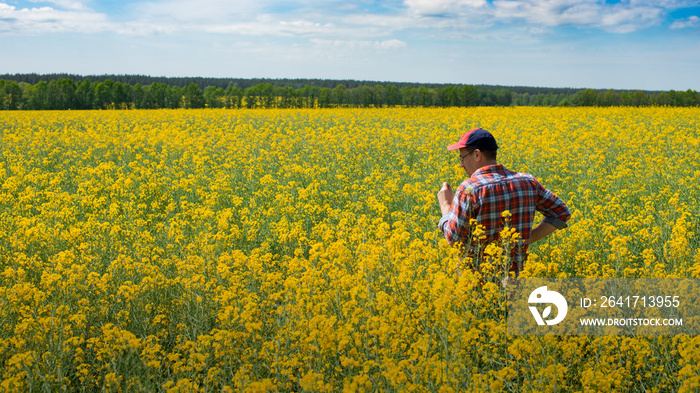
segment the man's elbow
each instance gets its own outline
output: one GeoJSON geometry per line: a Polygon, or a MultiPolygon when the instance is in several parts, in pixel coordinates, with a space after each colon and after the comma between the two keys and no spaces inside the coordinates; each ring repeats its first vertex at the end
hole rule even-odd
{"type": "Polygon", "coordinates": [[[445,234],[445,238],[450,246],[453,246],[456,242],[456,240],[448,234],[445,234]]]}
{"type": "Polygon", "coordinates": [[[564,216],[556,217],[547,217],[542,221],[544,222],[551,225],[556,229],[563,229],[567,227],[568,226],[567,221],[569,220],[570,216],[571,215],[562,215],[564,216]]]}

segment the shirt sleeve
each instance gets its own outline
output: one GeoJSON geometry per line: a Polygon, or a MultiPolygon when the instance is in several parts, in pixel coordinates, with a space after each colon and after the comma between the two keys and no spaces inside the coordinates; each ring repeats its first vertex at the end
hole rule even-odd
{"type": "Polygon", "coordinates": [[[438,226],[445,236],[447,240],[451,245],[457,242],[465,242],[470,235],[470,219],[474,218],[475,200],[470,190],[466,190],[464,186],[460,186],[455,195],[449,212],[440,219],[438,226]]]}
{"type": "Polygon", "coordinates": [[[564,202],[552,192],[545,188],[538,182],[538,188],[540,189],[539,198],[537,204],[536,210],[542,213],[544,217],[543,221],[552,225],[558,229],[562,229],[567,227],[567,222],[571,216],[570,210],[564,202]]]}

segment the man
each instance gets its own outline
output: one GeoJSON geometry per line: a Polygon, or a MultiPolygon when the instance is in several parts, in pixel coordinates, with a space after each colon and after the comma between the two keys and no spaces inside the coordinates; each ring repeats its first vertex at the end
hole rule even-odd
{"type": "Polygon", "coordinates": [[[545,188],[530,174],[514,172],[497,163],[497,144],[495,138],[486,130],[479,128],[467,132],[454,144],[448,146],[448,150],[459,150],[461,166],[470,177],[462,182],[454,195],[450,184],[445,182],[437,195],[442,215],[438,225],[451,245],[460,241],[467,248],[467,252],[474,260],[476,269],[485,245],[498,239],[507,218],[506,209],[510,214],[510,227],[515,229],[520,235],[521,239],[512,249],[510,270],[517,276],[523,268],[528,246],[559,229],[565,228],[571,215],[565,203],[554,194],[545,188]],[[472,227],[471,219],[476,219],[476,224],[484,226],[485,238],[482,242],[472,236],[472,227]],[[535,211],[541,212],[545,218],[536,228],[532,228],[535,211]]]}

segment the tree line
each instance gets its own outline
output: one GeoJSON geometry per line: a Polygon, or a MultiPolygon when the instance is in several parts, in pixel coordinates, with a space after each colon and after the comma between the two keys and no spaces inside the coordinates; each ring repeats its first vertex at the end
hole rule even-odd
{"type": "MultiPolygon", "coordinates": [[[[202,90],[209,86],[220,87],[224,89],[230,86],[246,89],[253,86],[269,83],[274,87],[291,87],[297,90],[306,86],[332,89],[341,84],[348,88],[354,88],[364,86],[387,85],[391,84],[399,88],[410,87],[417,88],[423,86],[429,89],[441,88],[456,85],[454,84],[394,82],[364,81],[360,80],[308,79],[299,78],[295,79],[283,78],[225,78],[203,77],[163,77],[143,75],[82,75],[62,73],[46,74],[0,74],[0,79],[11,80],[18,82],[25,82],[33,85],[42,81],[50,82],[51,80],[70,79],[76,84],[86,79],[93,83],[108,80],[133,85],[140,84],[144,86],[152,84],[153,82],[166,84],[172,86],[185,87],[192,83],[197,84],[202,90]]],[[[475,85],[478,89],[489,91],[505,88],[515,93],[523,93],[536,94],[561,93],[572,94],[580,89],[570,88],[559,88],[485,85],[475,85]]]]}
{"type": "Polygon", "coordinates": [[[393,107],[397,106],[420,107],[525,106],[700,106],[700,95],[694,90],[659,92],[601,90],[588,89],[542,92],[503,88],[491,88],[469,85],[447,85],[436,87],[388,84],[362,85],[347,87],[341,83],[332,88],[308,85],[297,87],[260,83],[244,88],[230,84],[226,88],[209,85],[202,90],[194,81],[183,87],[159,82],[152,82],[148,85],[125,83],[111,80],[91,81],[86,78],[77,83],[69,77],[31,83],[20,81],[0,79],[0,109],[9,110],[152,109],[169,108],[320,108],[343,107],[393,107]]]}

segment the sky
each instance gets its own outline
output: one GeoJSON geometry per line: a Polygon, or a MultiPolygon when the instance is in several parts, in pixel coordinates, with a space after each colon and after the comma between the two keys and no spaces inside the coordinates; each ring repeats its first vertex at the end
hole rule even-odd
{"type": "Polygon", "coordinates": [[[450,83],[456,84],[649,90],[700,90],[700,0],[341,0],[235,0],[124,0],[120,1],[86,0],[21,1],[0,0],[0,73],[67,73],[83,75],[124,74],[177,77],[350,79],[383,82],[450,83]]]}

